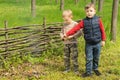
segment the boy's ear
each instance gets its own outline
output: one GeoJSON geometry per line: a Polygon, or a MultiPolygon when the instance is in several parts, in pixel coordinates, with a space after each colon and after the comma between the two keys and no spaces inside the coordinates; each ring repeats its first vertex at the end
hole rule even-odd
{"type": "Polygon", "coordinates": [[[72,18],[73,18],[72,14],[71,17],[72,18]]]}
{"type": "Polygon", "coordinates": [[[96,14],[96,9],[95,12],[96,14]]]}

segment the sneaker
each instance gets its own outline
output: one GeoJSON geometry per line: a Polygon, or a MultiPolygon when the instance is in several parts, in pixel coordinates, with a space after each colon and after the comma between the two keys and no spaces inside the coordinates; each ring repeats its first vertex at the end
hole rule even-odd
{"type": "Polygon", "coordinates": [[[75,71],[75,73],[74,71],[75,75],[79,76],[80,75],[79,71],[75,71]]]}
{"type": "Polygon", "coordinates": [[[68,69],[69,70],[64,70],[63,73],[67,73],[71,71],[68,69]]]}
{"type": "Polygon", "coordinates": [[[98,76],[102,75],[101,74],[98,70],[94,70],[94,73],[98,76]]]}
{"type": "Polygon", "coordinates": [[[87,77],[91,77],[93,75],[91,73],[87,73],[87,72],[83,74],[82,75],[83,78],[87,77]]]}

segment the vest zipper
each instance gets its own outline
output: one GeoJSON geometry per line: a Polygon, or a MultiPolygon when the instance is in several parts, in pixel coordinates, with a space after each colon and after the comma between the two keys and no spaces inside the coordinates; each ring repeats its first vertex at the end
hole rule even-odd
{"type": "Polygon", "coordinates": [[[92,31],[92,37],[94,37],[93,28],[92,19],[90,19],[91,23],[92,31]]]}

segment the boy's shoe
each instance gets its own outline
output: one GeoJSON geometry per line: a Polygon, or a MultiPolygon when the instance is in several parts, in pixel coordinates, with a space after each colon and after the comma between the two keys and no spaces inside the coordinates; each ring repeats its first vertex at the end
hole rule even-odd
{"type": "Polygon", "coordinates": [[[70,72],[70,69],[66,70],[64,70],[63,73],[67,73],[70,72]]]}
{"type": "Polygon", "coordinates": [[[80,75],[79,71],[75,71],[75,73],[74,71],[75,75],[79,76],[80,75]]]}
{"type": "Polygon", "coordinates": [[[98,70],[94,70],[95,74],[98,76],[102,75],[101,74],[98,70]]]}
{"type": "Polygon", "coordinates": [[[93,75],[91,73],[87,73],[87,72],[83,74],[82,75],[83,78],[87,77],[91,77],[93,75]]]}

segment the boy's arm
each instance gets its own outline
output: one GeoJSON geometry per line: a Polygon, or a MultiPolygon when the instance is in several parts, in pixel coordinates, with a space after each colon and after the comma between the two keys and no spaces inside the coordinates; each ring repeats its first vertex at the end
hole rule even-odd
{"type": "Polygon", "coordinates": [[[64,36],[63,33],[60,33],[61,40],[64,36]]]}
{"type": "Polygon", "coordinates": [[[64,37],[64,31],[62,27],[60,34],[61,39],[65,38],[64,37]]]}
{"type": "Polygon", "coordinates": [[[84,25],[83,20],[79,23],[69,31],[67,32],[65,36],[68,36],[72,35],[82,28],[83,28],[84,25]]]}
{"type": "MultiPolygon", "coordinates": [[[[82,29],[81,29],[74,34],[73,35],[74,38],[76,38],[80,37],[83,33],[82,34],[82,29]]],[[[76,21],[75,27],[78,23],[76,21]]]]}
{"type": "Polygon", "coordinates": [[[80,29],[80,30],[76,32],[73,36],[76,38],[77,38],[83,35],[82,29],[80,29]]]}
{"type": "Polygon", "coordinates": [[[99,19],[100,27],[101,35],[102,37],[102,41],[105,41],[106,40],[106,36],[104,26],[101,19],[99,19]]]}
{"type": "Polygon", "coordinates": [[[101,19],[99,19],[100,27],[102,39],[101,45],[104,46],[105,46],[106,35],[105,32],[103,24],[101,19]]]}
{"type": "Polygon", "coordinates": [[[70,38],[64,37],[64,27],[62,27],[60,34],[61,40],[64,41],[68,39],[70,38]]]}
{"type": "MultiPolygon", "coordinates": [[[[70,39],[74,37],[75,38],[77,38],[81,36],[82,34],[83,36],[82,29],[81,29],[74,34],[68,37],[70,39]]],[[[75,25],[73,27],[77,25],[79,23],[75,22],[75,25]]]]}

